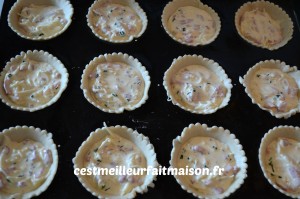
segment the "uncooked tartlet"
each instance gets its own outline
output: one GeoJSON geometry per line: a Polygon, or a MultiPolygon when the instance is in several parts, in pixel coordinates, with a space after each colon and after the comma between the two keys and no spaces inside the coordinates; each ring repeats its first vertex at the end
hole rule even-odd
{"type": "Polygon", "coordinates": [[[300,131],[299,127],[287,126],[279,126],[272,129],[267,132],[261,142],[259,150],[259,161],[264,175],[272,186],[277,189],[281,192],[291,197],[296,198],[300,198],[300,168],[299,164],[300,160],[300,131]]]}
{"type": "MultiPolygon", "coordinates": [[[[145,136],[124,126],[116,126],[114,127],[104,127],[93,132],[90,135],[84,143],[79,148],[73,161],[74,165],[74,169],[79,169],[84,168],[94,170],[98,168],[105,168],[109,169],[114,168],[123,168],[123,171],[130,168],[133,169],[145,169],[148,167],[157,168],[158,164],[156,160],[156,155],[153,146],[145,136]]],[[[139,175],[129,175],[125,173],[118,173],[116,170],[113,175],[103,175],[106,173],[101,173],[89,175],[77,175],[77,176],[84,187],[91,193],[99,198],[134,198],[137,193],[142,193],[147,192],[147,187],[149,186],[154,187],[153,181],[156,180],[156,175],[154,175],[150,172],[148,176],[146,172],[140,172],[139,175]]]]}
{"type": "Polygon", "coordinates": [[[59,35],[65,31],[69,26],[71,24],[73,12],[73,8],[68,0],[64,0],[54,1],[50,0],[38,1],[18,0],[11,9],[9,13],[8,19],[8,23],[12,30],[22,37],[26,39],[35,40],[46,40],[51,39],[59,35]]]}
{"type": "Polygon", "coordinates": [[[7,63],[0,76],[0,96],[3,102],[14,109],[25,111],[30,111],[30,112],[42,109],[56,102],[66,88],[68,80],[68,74],[63,64],[55,57],[47,52],[34,50],[34,51],[21,52],[21,54],[13,58],[7,63]]]}
{"type": "Polygon", "coordinates": [[[136,38],[140,37],[146,29],[148,21],[145,13],[138,4],[138,3],[133,0],[96,0],[89,9],[87,16],[88,25],[96,36],[103,40],[115,43],[124,43],[129,42],[136,38]]]}
{"type": "Polygon", "coordinates": [[[176,105],[183,109],[193,113],[204,114],[210,114],[227,105],[230,99],[232,86],[231,81],[226,74],[222,67],[212,60],[195,55],[185,55],[185,56],[174,59],[169,69],[165,73],[163,83],[169,97],[174,105],[176,105]]]}
{"type": "Polygon", "coordinates": [[[240,83],[244,85],[246,92],[251,99],[253,103],[257,104],[260,108],[269,112],[277,118],[288,118],[293,115],[300,111],[300,94],[299,90],[300,86],[300,71],[297,70],[297,67],[291,67],[283,62],[276,60],[266,60],[258,63],[248,70],[247,74],[242,79],[240,76],[240,83]]]}
{"type": "Polygon", "coordinates": [[[56,173],[58,162],[58,157],[56,147],[52,139],[52,133],[47,133],[44,129],[43,131],[37,128],[24,126],[18,126],[12,128],[6,129],[0,133],[0,198],[6,198],[11,199],[16,198],[27,199],[39,195],[44,191],[45,191],[52,181],[56,173]]]}
{"type": "Polygon", "coordinates": [[[246,3],[236,12],[235,19],[235,25],[237,30],[241,37],[253,45],[271,50],[277,49],[283,46],[292,38],[293,30],[293,24],[291,20],[287,14],[278,6],[272,3],[265,1],[258,1],[254,2],[250,2],[246,3]]]}
{"type": "Polygon", "coordinates": [[[238,140],[227,130],[225,130],[221,127],[207,127],[207,125],[198,123],[189,125],[189,127],[185,128],[180,136],[173,140],[173,148],[171,154],[170,164],[172,168],[194,169],[195,170],[201,168],[201,174],[185,175],[173,175],[184,190],[185,190],[197,197],[202,198],[223,198],[228,196],[241,186],[246,176],[246,171],[247,167],[245,154],[238,140]],[[205,173],[204,169],[208,170],[210,173],[205,173]],[[223,170],[216,169],[216,167],[223,169],[223,170]]]}
{"type": "Polygon", "coordinates": [[[103,111],[113,113],[121,113],[125,110],[133,110],[141,106],[148,99],[148,92],[150,85],[150,78],[144,66],[136,59],[126,54],[118,53],[111,54],[105,54],[95,58],[87,65],[83,73],[81,83],[81,87],[84,93],[85,98],[92,104],[103,111]]]}
{"type": "Polygon", "coordinates": [[[219,33],[221,27],[220,20],[217,13],[211,8],[203,4],[199,1],[187,0],[173,0],[172,2],[168,3],[165,7],[163,11],[162,17],[162,23],[165,30],[169,35],[174,40],[186,45],[194,46],[201,45],[205,45],[210,43],[215,40],[219,33]]]}

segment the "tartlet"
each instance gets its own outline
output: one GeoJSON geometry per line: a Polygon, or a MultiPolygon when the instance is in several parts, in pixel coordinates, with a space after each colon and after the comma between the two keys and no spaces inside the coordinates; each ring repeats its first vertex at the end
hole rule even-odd
{"type": "Polygon", "coordinates": [[[138,3],[133,0],[96,0],[90,7],[87,16],[87,22],[92,31],[99,39],[110,42],[115,43],[126,43],[130,42],[134,39],[138,38],[145,32],[148,22],[147,17],[145,13],[138,3]]]}
{"type": "Polygon", "coordinates": [[[198,0],[173,0],[166,5],[164,9],[161,17],[163,28],[172,39],[182,44],[190,46],[201,46],[209,44],[215,40],[219,34],[221,28],[221,24],[220,19],[217,13],[210,7],[204,4],[198,0]]]}
{"type": "Polygon", "coordinates": [[[15,198],[28,199],[39,195],[46,190],[51,183],[56,173],[58,162],[58,157],[56,147],[52,139],[52,134],[38,128],[23,126],[17,126],[3,130],[0,134],[1,163],[0,167],[1,167],[0,177],[1,185],[0,198],[15,198]]]}
{"type": "Polygon", "coordinates": [[[56,102],[60,97],[63,91],[66,89],[68,81],[68,72],[62,63],[55,57],[47,52],[34,50],[35,51],[20,52],[21,53],[15,57],[10,59],[1,73],[0,78],[0,97],[4,103],[14,109],[24,111],[29,111],[31,112],[39,110],[49,106],[56,102]]]}
{"type": "Polygon", "coordinates": [[[271,185],[282,193],[293,198],[300,198],[300,170],[299,163],[300,159],[299,154],[300,150],[300,131],[299,127],[287,126],[279,126],[272,129],[270,129],[264,136],[261,141],[259,152],[259,162],[264,175],[271,185]]]}
{"type": "Polygon", "coordinates": [[[300,111],[300,94],[299,90],[300,86],[300,72],[296,66],[292,67],[288,65],[284,62],[277,60],[265,60],[267,61],[262,61],[256,64],[251,68],[248,71],[244,77],[240,77],[239,81],[245,87],[245,91],[251,99],[253,104],[257,104],[261,109],[270,112],[271,115],[277,118],[288,118],[293,115],[300,111]]]}
{"type": "Polygon", "coordinates": [[[170,166],[173,168],[203,169],[208,168],[211,174],[207,175],[202,171],[203,173],[199,175],[174,175],[176,181],[180,184],[183,189],[199,198],[222,198],[227,197],[242,185],[247,175],[246,173],[247,167],[245,153],[237,138],[227,130],[225,130],[221,127],[214,126],[210,128],[205,124],[195,123],[197,124],[191,124],[183,130],[182,134],[173,140],[173,148],[171,154],[170,166]],[[222,173],[213,173],[214,167],[218,166],[223,169],[222,173]]]}
{"type": "Polygon", "coordinates": [[[73,12],[73,8],[69,1],[70,0],[18,0],[12,7],[8,15],[8,23],[11,29],[19,35],[20,37],[31,40],[48,40],[58,36],[64,32],[70,25],[72,20],[73,12]]]}
{"type": "Polygon", "coordinates": [[[125,110],[131,111],[139,107],[147,101],[148,97],[148,91],[151,83],[150,78],[146,69],[138,60],[127,54],[119,53],[114,53],[110,54],[105,54],[94,58],[84,69],[81,81],[81,88],[83,91],[85,98],[96,107],[105,112],[114,113],[121,113],[125,110]]]}
{"type": "Polygon", "coordinates": [[[210,114],[215,112],[219,109],[225,107],[228,103],[230,99],[232,86],[231,81],[228,77],[223,68],[217,63],[212,60],[205,58],[200,55],[183,55],[185,56],[174,59],[169,69],[165,72],[163,84],[167,92],[167,95],[174,105],[176,105],[185,110],[193,113],[202,114],[210,114]]]}
{"type": "Polygon", "coordinates": [[[239,35],[245,40],[252,45],[270,50],[275,50],[286,45],[288,41],[292,39],[293,31],[293,23],[291,19],[288,15],[283,9],[276,5],[270,2],[266,1],[255,1],[246,3],[239,8],[235,15],[235,26],[239,35]]]}
{"type": "MultiPolygon", "coordinates": [[[[89,168],[120,168],[124,166],[124,169],[133,168],[157,168],[158,164],[153,146],[150,142],[148,137],[124,126],[105,127],[98,129],[91,133],[87,140],[83,142],[73,159],[74,169],[89,168]]],[[[139,173],[142,175],[119,175],[119,173],[112,175],[97,175],[81,175],[80,172],[77,176],[79,180],[85,188],[95,196],[99,198],[134,198],[137,193],[144,193],[148,191],[147,186],[154,187],[153,181],[157,180],[155,175],[151,171],[149,174],[143,173],[139,173]]]]}

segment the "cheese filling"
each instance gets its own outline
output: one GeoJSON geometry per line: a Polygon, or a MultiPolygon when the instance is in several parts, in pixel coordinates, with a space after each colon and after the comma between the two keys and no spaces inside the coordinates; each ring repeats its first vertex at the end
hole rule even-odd
{"type": "Polygon", "coordinates": [[[107,2],[100,5],[92,10],[93,14],[92,20],[92,24],[97,33],[103,36],[112,40],[127,40],[132,37],[136,37],[142,29],[142,21],[135,11],[132,8],[118,4],[108,3],[107,2]]]}
{"type": "Polygon", "coordinates": [[[215,23],[211,15],[205,11],[201,9],[194,7],[190,6],[186,6],[180,8],[175,12],[171,15],[168,21],[168,26],[172,35],[179,40],[185,43],[197,45],[198,44],[204,44],[214,36],[216,31],[215,23]]]}
{"type": "Polygon", "coordinates": [[[34,141],[28,139],[21,142],[17,142],[10,140],[10,138],[5,135],[3,141],[0,147],[0,192],[8,194],[20,194],[32,191],[34,190],[44,183],[49,173],[50,168],[53,162],[53,158],[51,150],[44,147],[41,143],[34,141]]]}
{"type": "Polygon", "coordinates": [[[298,93],[299,89],[295,79],[289,75],[285,73],[278,69],[262,68],[255,73],[253,78],[250,83],[250,88],[256,100],[264,107],[273,111],[278,112],[287,112],[297,107],[299,102],[298,93]]]}
{"type": "Polygon", "coordinates": [[[267,171],[271,176],[277,185],[285,191],[293,193],[300,193],[300,142],[292,139],[280,137],[270,143],[266,150],[267,171]]]}
{"type": "Polygon", "coordinates": [[[245,12],[241,18],[240,24],[241,28],[241,33],[250,40],[259,45],[265,46],[268,47],[272,46],[281,42],[283,38],[280,24],[279,22],[274,20],[265,10],[261,11],[261,10],[256,9],[254,10],[245,12]]]}
{"type": "MultiPolygon", "coordinates": [[[[85,157],[84,167],[88,169],[101,168],[115,168],[125,166],[125,169],[132,168],[132,169],[141,168],[147,168],[147,163],[145,157],[141,151],[134,143],[115,134],[110,134],[105,137],[100,141],[94,144],[90,150],[87,153],[85,157]]],[[[105,193],[109,195],[125,195],[130,192],[135,188],[143,184],[145,178],[146,172],[142,172],[137,175],[125,175],[95,175],[91,177],[93,182],[100,191],[105,193]]]]}
{"type": "Polygon", "coordinates": [[[115,110],[122,108],[126,109],[131,107],[135,105],[143,98],[145,86],[145,82],[141,73],[136,67],[127,65],[127,64],[119,62],[107,62],[99,64],[89,76],[89,87],[94,98],[99,105],[105,108],[115,110]]]}
{"type": "Polygon", "coordinates": [[[223,168],[225,170],[220,173],[218,172],[212,175],[207,175],[205,172],[201,175],[187,175],[185,179],[189,186],[191,188],[197,192],[207,195],[221,194],[227,190],[235,180],[235,177],[239,170],[236,164],[236,161],[234,155],[226,144],[222,143],[214,138],[208,137],[194,137],[187,141],[182,147],[180,151],[179,156],[177,161],[180,168],[186,168],[186,167],[195,169],[200,168],[201,169],[208,168],[210,172],[213,172],[215,166],[219,166],[219,168],[223,168]]]}
{"type": "Polygon", "coordinates": [[[42,37],[46,37],[51,36],[57,33],[64,28],[64,27],[67,23],[64,12],[63,10],[55,6],[40,5],[36,5],[32,4],[30,6],[22,8],[22,9],[19,15],[19,22],[21,26],[27,35],[36,37],[38,36],[42,37]]]}
{"type": "Polygon", "coordinates": [[[25,58],[24,58],[22,62],[18,64],[11,66],[9,70],[6,74],[4,80],[4,84],[3,86],[7,95],[12,102],[17,105],[23,107],[29,107],[31,108],[40,106],[45,104],[49,102],[58,92],[61,85],[61,75],[54,67],[47,63],[43,62],[39,62],[25,58]]]}
{"type": "Polygon", "coordinates": [[[176,100],[178,102],[184,106],[193,109],[204,110],[208,110],[216,108],[221,104],[225,96],[226,96],[227,90],[222,83],[222,82],[217,76],[217,75],[208,69],[200,65],[191,65],[182,68],[175,74],[171,81],[171,89],[176,100]]]}

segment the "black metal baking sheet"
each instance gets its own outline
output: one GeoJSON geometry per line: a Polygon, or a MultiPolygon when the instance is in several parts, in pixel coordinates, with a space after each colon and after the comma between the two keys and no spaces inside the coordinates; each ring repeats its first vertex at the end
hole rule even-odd
{"type": "MultiPolygon", "coordinates": [[[[160,17],[167,0],[138,0],[140,5],[146,13],[149,21],[147,29],[143,36],[136,41],[126,44],[112,44],[100,41],[91,31],[87,25],[86,20],[87,10],[94,0],[71,0],[74,10],[73,22],[66,32],[56,38],[46,41],[30,41],[19,37],[8,27],[7,20],[8,11],[15,1],[11,0],[5,0],[0,21],[0,61],[1,71],[8,60],[23,51],[38,49],[47,51],[62,61],[68,70],[70,75],[68,87],[58,101],[48,108],[32,113],[13,110],[4,104],[0,102],[0,130],[18,125],[30,125],[41,128],[53,133],[53,139],[58,146],[59,160],[58,171],[50,187],[38,197],[44,199],[95,198],[82,186],[73,172],[72,159],[81,143],[88,137],[90,132],[102,126],[104,121],[109,125],[126,125],[149,137],[156,150],[158,162],[164,166],[169,166],[170,154],[172,147],[172,140],[181,133],[184,127],[196,122],[205,123],[209,126],[222,126],[235,134],[242,144],[248,159],[248,175],[243,185],[229,198],[284,198],[285,196],[271,186],[263,175],[258,162],[258,150],[261,139],[268,130],[278,125],[300,125],[300,113],[286,120],[273,118],[268,112],[260,110],[257,105],[252,104],[250,99],[245,93],[243,88],[238,81],[239,76],[243,76],[249,68],[259,61],[270,59],[279,59],[290,65],[300,66],[300,31],[295,26],[293,38],[286,46],[274,51],[270,51],[252,46],[247,43],[239,37],[234,26],[234,15],[237,10],[247,0],[202,0],[219,14],[222,24],[220,35],[212,44],[204,47],[188,47],[175,42],[166,34],[162,27],[160,17]],[[143,106],[133,111],[120,114],[110,114],[102,112],[86,101],[80,88],[80,81],[83,70],[86,64],[95,57],[101,54],[119,52],[127,53],[139,59],[149,72],[152,83],[149,92],[149,98],[143,106]],[[212,59],[220,64],[232,80],[233,86],[231,99],[228,106],[210,115],[198,115],[187,112],[167,101],[166,92],[162,85],[163,75],[170,65],[173,59],[185,54],[197,54],[212,59]]],[[[149,192],[137,195],[137,198],[155,198],[159,199],[172,198],[195,198],[181,188],[173,176],[158,176],[154,189],[149,187],[149,192]]],[[[294,12],[300,12],[299,1],[285,0],[272,1],[284,9],[296,24],[294,12]]]]}

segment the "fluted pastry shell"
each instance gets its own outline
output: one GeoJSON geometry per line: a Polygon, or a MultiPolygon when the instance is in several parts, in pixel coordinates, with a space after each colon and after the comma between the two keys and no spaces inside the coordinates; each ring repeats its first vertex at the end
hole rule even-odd
{"type": "MultiPolygon", "coordinates": [[[[131,111],[139,107],[145,103],[148,98],[148,91],[151,83],[149,74],[145,67],[135,58],[127,54],[119,53],[108,54],[100,55],[94,58],[90,63],[86,65],[85,69],[84,69],[81,81],[81,88],[83,91],[85,98],[93,105],[99,109],[105,112],[112,113],[122,113],[124,110],[131,111]],[[95,96],[91,90],[91,86],[89,84],[89,76],[95,69],[100,63],[122,63],[135,68],[140,73],[144,83],[144,89],[142,94],[142,98],[134,104],[129,103],[119,107],[113,107],[105,106],[106,102],[102,100],[97,100],[95,96]]],[[[113,93],[107,93],[107,95],[111,95],[113,93]]]]}
{"type": "Polygon", "coordinates": [[[231,95],[231,87],[232,89],[231,79],[229,79],[223,68],[217,63],[212,60],[205,58],[200,55],[185,55],[183,56],[179,56],[178,58],[174,59],[171,65],[164,75],[164,79],[163,84],[167,92],[167,95],[169,99],[173,104],[178,106],[183,109],[190,112],[200,114],[210,114],[215,112],[219,109],[224,107],[228,105],[231,95]],[[206,109],[202,107],[198,108],[193,107],[184,102],[177,99],[176,95],[178,95],[176,91],[172,89],[172,78],[176,75],[179,70],[183,68],[192,65],[197,65],[202,66],[207,69],[219,79],[221,85],[226,89],[226,93],[219,104],[215,106],[215,105],[206,109]]]}
{"type": "Polygon", "coordinates": [[[68,79],[69,75],[63,63],[51,54],[45,51],[41,50],[40,51],[36,50],[30,51],[32,50],[27,50],[29,51],[23,52],[23,51],[18,55],[10,59],[10,61],[6,63],[6,65],[0,75],[0,97],[5,104],[13,109],[32,112],[43,109],[55,103],[61,96],[63,92],[66,88],[68,83],[68,79]],[[11,67],[15,66],[16,64],[20,64],[24,58],[38,62],[42,62],[46,63],[50,65],[60,73],[61,77],[60,85],[59,89],[55,95],[46,103],[38,106],[32,107],[21,106],[12,101],[8,96],[4,88],[4,81],[5,75],[9,72],[11,67]]]}
{"type": "Polygon", "coordinates": [[[164,7],[164,9],[161,18],[162,24],[164,29],[169,36],[174,40],[182,44],[189,46],[202,46],[207,45],[213,42],[218,36],[220,32],[221,28],[221,22],[219,17],[217,13],[210,7],[205,4],[204,4],[199,0],[174,0],[170,2],[164,7]],[[182,7],[187,7],[185,6],[189,6],[197,8],[204,11],[210,15],[214,22],[215,34],[214,32],[213,36],[200,42],[190,43],[189,43],[178,38],[173,34],[168,25],[169,18],[176,12],[176,10],[182,7]]]}
{"type": "Polygon", "coordinates": [[[40,128],[36,128],[31,126],[18,126],[14,127],[11,127],[7,129],[4,129],[0,134],[0,142],[1,144],[4,138],[4,135],[9,137],[12,141],[17,142],[21,142],[27,139],[41,143],[44,147],[50,150],[51,150],[52,156],[53,161],[51,167],[50,167],[48,175],[43,183],[37,188],[36,189],[29,192],[23,193],[24,194],[17,193],[13,195],[8,195],[10,194],[0,192],[0,198],[12,199],[17,198],[24,199],[28,199],[33,197],[38,196],[47,189],[50,185],[56,173],[58,165],[58,155],[55,143],[53,141],[52,137],[52,133],[49,133],[45,130],[41,130],[40,128]]]}
{"type": "Polygon", "coordinates": [[[92,31],[94,35],[100,39],[108,42],[117,43],[127,43],[142,36],[142,35],[145,31],[147,27],[148,23],[147,15],[146,14],[136,1],[132,0],[96,0],[90,7],[88,11],[87,18],[87,23],[89,27],[92,31]],[[96,30],[96,27],[93,20],[93,9],[100,7],[104,3],[113,4],[117,4],[131,8],[137,15],[140,19],[142,24],[141,28],[137,34],[135,35],[131,35],[128,37],[120,39],[108,37],[108,36],[96,30]]]}
{"type": "MultiPolygon", "coordinates": [[[[82,143],[73,159],[74,169],[80,168],[84,168],[84,163],[85,157],[90,148],[96,143],[100,141],[105,137],[111,133],[115,134],[125,139],[130,141],[140,149],[143,154],[145,158],[147,163],[147,167],[156,168],[158,167],[158,163],[156,159],[156,154],[154,150],[153,145],[150,143],[149,138],[125,126],[120,126],[115,126],[99,128],[92,132],[91,133],[87,140],[82,143]]],[[[134,198],[137,193],[145,193],[148,191],[148,187],[154,187],[153,181],[155,181],[157,176],[150,172],[149,175],[146,175],[144,181],[141,185],[134,188],[128,193],[124,195],[110,195],[106,193],[102,190],[96,185],[95,181],[90,180],[91,176],[83,175],[77,175],[78,178],[82,185],[91,193],[95,196],[99,198],[108,198],[113,199],[130,198],[134,198]]]]}
{"type": "Polygon", "coordinates": [[[239,80],[241,84],[245,87],[245,91],[249,97],[250,97],[253,104],[257,104],[262,110],[268,111],[271,115],[276,117],[277,118],[284,118],[286,119],[299,112],[300,110],[300,91],[299,93],[300,85],[300,72],[297,68],[296,66],[290,66],[286,64],[286,63],[279,60],[264,60],[266,61],[261,61],[256,64],[248,70],[244,77],[240,77],[239,80]],[[286,74],[294,79],[298,87],[298,90],[296,95],[298,99],[298,106],[295,107],[286,112],[277,111],[277,110],[270,108],[265,107],[260,99],[262,97],[261,96],[255,95],[256,88],[251,89],[251,86],[255,85],[251,82],[257,77],[255,76],[257,71],[261,70],[262,69],[278,69],[282,72],[286,74]]]}
{"type": "Polygon", "coordinates": [[[273,177],[269,171],[268,173],[267,167],[271,165],[269,165],[269,161],[266,156],[266,150],[269,145],[277,138],[286,138],[290,139],[295,140],[300,143],[300,129],[299,127],[289,126],[277,126],[272,129],[269,130],[264,136],[261,141],[261,143],[259,149],[259,157],[258,155],[260,166],[261,168],[265,177],[271,185],[282,193],[290,197],[295,198],[300,198],[300,193],[292,193],[285,190],[279,186],[277,184],[274,178],[274,175],[273,177]]]}
{"type": "Polygon", "coordinates": [[[8,24],[13,31],[19,36],[26,39],[33,40],[47,40],[52,39],[60,35],[67,30],[70,25],[72,21],[72,18],[74,11],[73,7],[69,0],[17,0],[9,12],[8,17],[8,24]],[[38,35],[37,36],[31,35],[24,31],[22,27],[19,22],[20,14],[23,8],[31,5],[51,6],[55,6],[63,10],[64,15],[65,17],[66,23],[62,29],[47,36],[43,35],[42,36],[38,35]]]}
{"type": "Polygon", "coordinates": [[[232,184],[222,193],[213,195],[201,193],[201,191],[197,191],[190,186],[190,182],[186,181],[184,175],[174,175],[176,181],[180,184],[181,188],[192,194],[196,197],[201,198],[223,198],[227,197],[234,192],[243,184],[244,180],[247,176],[247,168],[248,166],[246,162],[247,160],[245,153],[239,141],[229,130],[226,130],[222,127],[218,127],[214,126],[209,128],[206,124],[195,123],[197,124],[190,124],[188,127],[184,128],[180,136],[177,136],[173,141],[173,148],[171,152],[171,157],[170,164],[172,168],[178,168],[177,163],[179,155],[180,155],[182,146],[188,141],[193,138],[198,137],[210,137],[215,139],[227,145],[230,149],[234,156],[237,165],[240,169],[236,175],[234,180],[232,184]]]}
{"type": "Polygon", "coordinates": [[[288,15],[282,8],[275,4],[271,2],[265,1],[255,1],[253,2],[248,2],[241,6],[237,11],[235,15],[235,26],[238,33],[244,40],[253,45],[259,47],[264,48],[270,50],[275,50],[282,47],[288,43],[288,41],[292,39],[293,33],[293,27],[294,29],[293,23],[291,19],[288,15]],[[241,21],[242,17],[245,12],[255,10],[255,9],[267,12],[273,20],[279,22],[281,28],[282,36],[282,40],[279,42],[273,45],[268,45],[260,44],[258,43],[253,41],[253,39],[249,38],[245,35],[243,33],[241,30],[241,21]]]}

